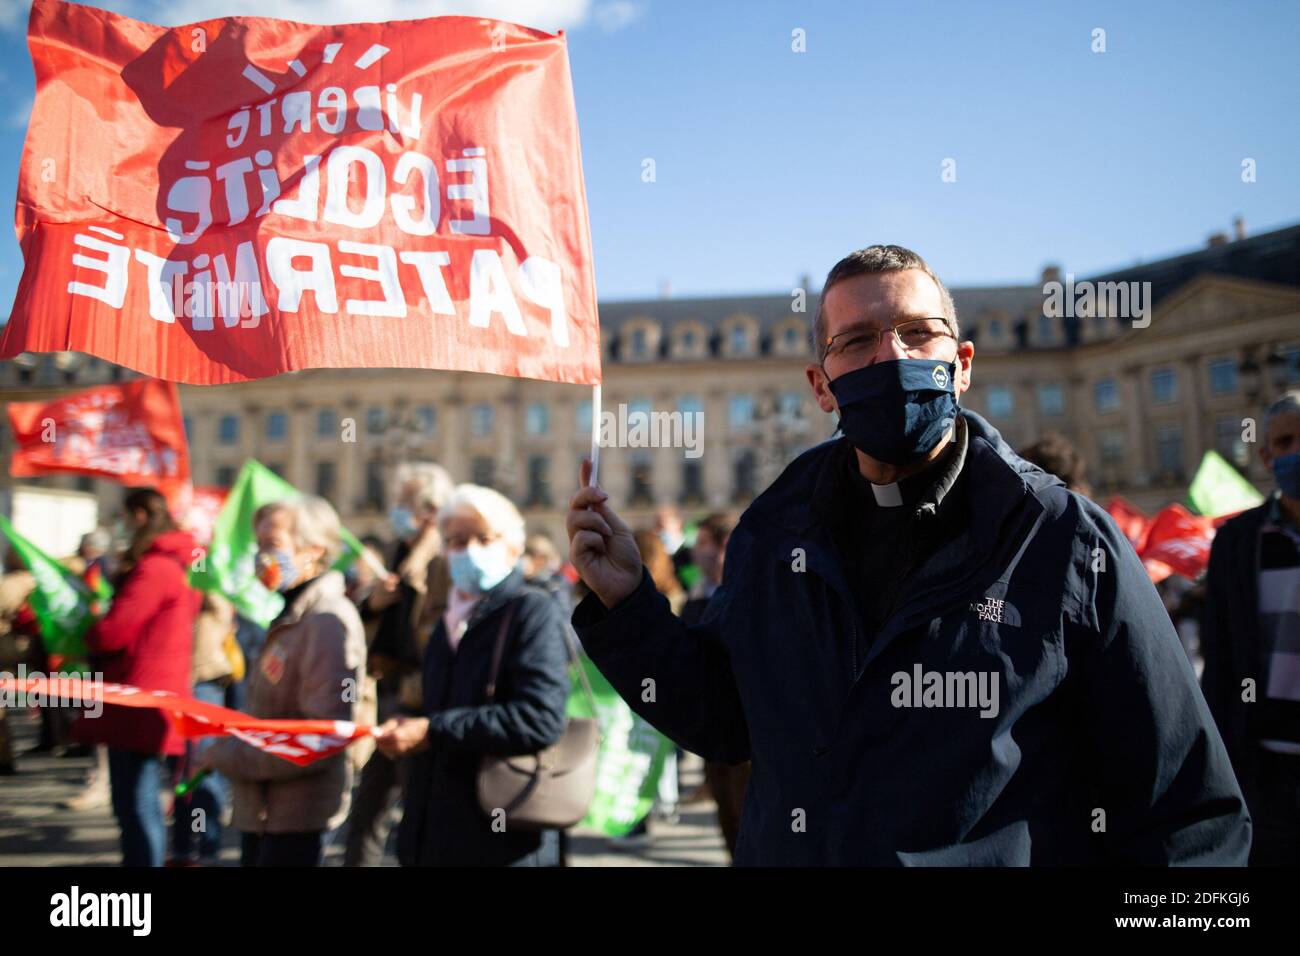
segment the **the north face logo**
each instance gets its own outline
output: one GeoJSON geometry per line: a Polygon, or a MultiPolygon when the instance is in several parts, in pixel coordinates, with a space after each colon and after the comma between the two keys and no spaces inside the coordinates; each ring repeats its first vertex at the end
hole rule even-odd
{"type": "Polygon", "coordinates": [[[1002,623],[1005,604],[1005,599],[986,598],[984,602],[970,605],[977,612],[979,620],[997,623],[1002,623]]]}

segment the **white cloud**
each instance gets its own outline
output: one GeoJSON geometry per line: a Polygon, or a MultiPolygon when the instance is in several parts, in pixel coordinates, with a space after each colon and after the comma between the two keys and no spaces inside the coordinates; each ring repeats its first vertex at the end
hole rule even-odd
{"type": "Polygon", "coordinates": [[[639,18],[644,9],[642,5],[631,0],[611,0],[597,6],[593,12],[594,18],[603,30],[607,32],[614,32],[623,28],[639,18]]]}
{"type": "Polygon", "coordinates": [[[5,125],[11,128],[22,129],[26,129],[30,120],[33,104],[33,100],[29,97],[25,102],[11,112],[6,118],[5,125]]]}

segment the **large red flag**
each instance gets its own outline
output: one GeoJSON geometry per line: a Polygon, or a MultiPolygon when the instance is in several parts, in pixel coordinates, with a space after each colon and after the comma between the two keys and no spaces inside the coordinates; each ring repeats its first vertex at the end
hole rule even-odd
{"type": "Polygon", "coordinates": [[[103,477],[130,485],[155,486],[171,500],[190,479],[190,461],[177,388],[173,383],[144,379],[125,383],[98,386],[45,402],[9,403],[8,414],[16,445],[10,464],[10,474],[21,477],[57,473],[78,473],[103,477]]]}
{"type": "Polygon", "coordinates": [[[599,331],[577,126],[564,37],[497,21],[464,17],[326,26],[234,16],[167,29],[86,6],[34,0],[28,33],[38,86],[20,171],[16,226],[26,265],[0,357],[31,351],[81,350],[165,380],[216,385],[316,367],[390,367],[456,369],[587,384],[600,381],[599,331]]]}
{"type": "Polygon", "coordinates": [[[1216,526],[1213,519],[1192,514],[1180,504],[1173,504],[1162,509],[1151,522],[1140,555],[1152,580],[1157,582],[1174,573],[1194,581],[1206,568],[1216,526]]]}
{"type": "Polygon", "coordinates": [[[1153,520],[1122,496],[1113,496],[1106,505],[1106,510],[1133,545],[1135,549],[1141,552],[1145,537],[1153,520]]]}

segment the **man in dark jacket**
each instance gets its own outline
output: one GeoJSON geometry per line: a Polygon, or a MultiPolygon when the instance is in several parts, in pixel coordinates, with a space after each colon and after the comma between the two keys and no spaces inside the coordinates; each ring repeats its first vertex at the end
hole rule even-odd
{"type": "Polygon", "coordinates": [[[1134,551],[1103,511],[1016,455],[982,418],[955,406],[970,380],[973,345],[959,342],[952,299],[922,259],[904,248],[878,245],[847,256],[829,274],[814,330],[819,362],[806,371],[820,407],[839,413],[843,436],[807,451],[749,507],[729,542],[722,586],[699,626],[677,622],[641,567],[628,528],[593,486],[574,495],[568,516],[572,561],[593,592],[575,611],[574,623],[589,655],[634,710],[686,748],[711,759],[753,762],[735,859],[741,864],[1002,865],[1083,863],[1242,864],[1248,853],[1251,826],[1228,759],[1175,632],[1134,551]]]}
{"type": "Polygon", "coordinates": [[[1300,390],[1283,395],[1266,413],[1259,450],[1261,459],[1273,472],[1279,488],[1260,506],[1243,512],[1223,525],[1216,534],[1209,562],[1201,634],[1205,663],[1201,686],[1221,732],[1255,824],[1252,865],[1300,865],[1300,390]]]}

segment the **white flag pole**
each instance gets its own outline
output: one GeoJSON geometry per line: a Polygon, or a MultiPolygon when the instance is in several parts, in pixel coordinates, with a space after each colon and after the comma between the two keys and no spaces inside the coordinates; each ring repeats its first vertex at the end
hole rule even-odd
{"type": "Polygon", "coordinates": [[[589,486],[596,487],[598,478],[599,455],[600,445],[599,441],[601,413],[601,385],[596,383],[593,387],[592,400],[592,414],[591,447],[590,455],[591,467],[589,479],[589,486]]]}

